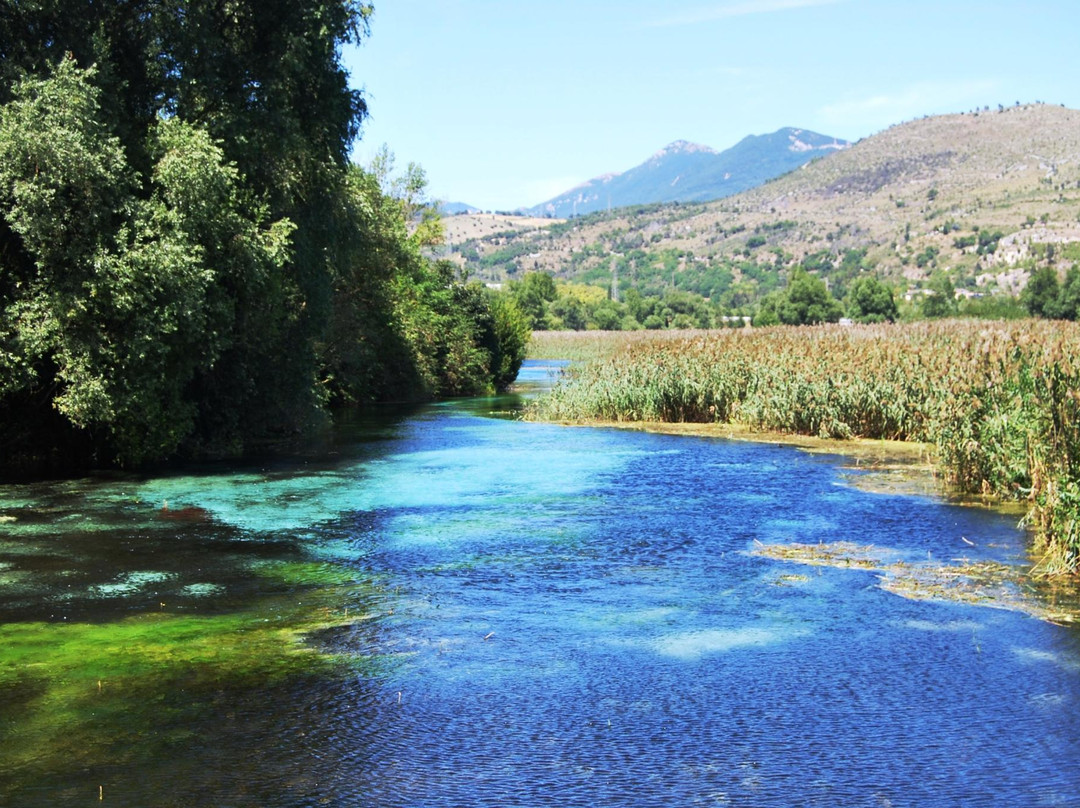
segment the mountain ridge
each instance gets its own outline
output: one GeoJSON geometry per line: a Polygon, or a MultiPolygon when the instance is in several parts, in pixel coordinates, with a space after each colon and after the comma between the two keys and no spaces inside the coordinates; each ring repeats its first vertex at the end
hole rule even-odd
{"type": "Polygon", "coordinates": [[[1027,104],[968,113],[926,117],[897,124],[755,188],[714,202],[672,205],[656,204],[595,213],[559,224],[537,225],[538,219],[528,219],[528,230],[509,219],[488,223],[488,230],[450,232],[451,257],[487,281],[497,281],[538,270],[597,285],[610,285],[616,263],[620,283],[654,291],[662,287],[697,290],[731,308],[748,305],[779,283],[795,265],[807,267],[842,286],[853,272],[872,272],[903,288],[920,287],[942,272],[965,294],[1017,294],[1034,268],[1050,264],[1061,273],[1080,259],[1080,111],[1047,104],[1027,104]]]}
{"type": "Polygon", "coordinates": [[[654,153],[642,163],[624,171],[601,174],[542,203],[518,210],[525,215],[564,218],[591,213],[606,209],[661,202],[695,202],[719,199],[735,194],[788,172],[823,154],[848,148],[851,144],[841,139],[794,127],[785,127],[766,135],[748,135],[728,149],[720,151],[706,145],[685,140],[673,141],[654,153]]]}

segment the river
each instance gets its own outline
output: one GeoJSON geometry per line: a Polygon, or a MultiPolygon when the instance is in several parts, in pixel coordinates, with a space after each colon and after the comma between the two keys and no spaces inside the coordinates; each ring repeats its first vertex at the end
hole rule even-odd
{"type": "MultiPolygon", "coordinates": [[[[218,806],[1080,806],[1080,632],[1010,611],[948,602],[907,600],[880,588],[875,572],[796,565],[753,555],[758,543],[851,541],[888,548],[902,559],[1023,561],[1025,536],[1012,517],[931,497],[872,493],[857,487],[843,459],[774,445],[521,422],[513,417],[519,397],[446,403],[342,424],[331,443],[304,457],[241,468],[205,467],[154,477],[116,476],[0,487],[0,806],[218,806]]],[[[522,385],[544,385],[548,367],[529,362],[522,385]]]]}

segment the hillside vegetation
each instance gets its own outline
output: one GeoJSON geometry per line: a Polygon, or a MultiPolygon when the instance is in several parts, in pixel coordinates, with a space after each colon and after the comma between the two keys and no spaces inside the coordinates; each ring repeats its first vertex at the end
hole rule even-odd
{"type": "Polygon", "coordinates": [[[894,286],[898,295],[921,296],[935,277],[946,277],[960,296],[1016,295],[1033,269],[1049,265],[1061,275],[1080,255],[1080,111],[1042,104],[1029,104],[921,119],[900,124],[752,190],[716,202],[639,206],[562,221],[538,229],[534,220],[520,230],[511,218],[499,222],[499,228],[452,237],[448,249],[451,258],[485,281],[502,282],[536,270],[610,289],[614,272],[621,295],[633,288],[645,294],[676,290],[700,294],[730,313],[752,314],[766,293],[785,286],[794,268],[800,267],[825,280],[838,297],[860,273],[874,273],[894,286]]]}

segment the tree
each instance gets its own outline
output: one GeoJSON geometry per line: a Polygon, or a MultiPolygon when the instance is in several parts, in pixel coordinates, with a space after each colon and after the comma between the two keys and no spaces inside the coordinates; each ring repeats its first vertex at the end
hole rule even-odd
{"type": "Polygon", "coordinates": [[[556,299],[557,291],[554,280],[551,275],[541,272],[531,272],[525,274],[521,280],[509,283],[510,294],[519,308],[529,318],[531,329],[536,330],[544,330],[547,326],[546,318],[548,303],[556,299]]]}
{"type": "Polygon", "coordinates": [[[645,329],[652,330],[659,330],[664,328],[665,324],[663,319],[656,314],[650,314],[645,319],[643,324],[645,329]]]}
{"type": "Polygon", "coordinates": [[[753,327],[765,327],[779,325],[781,322],[778,312],[778,308],[783,298],[783,293],[779,291],[774,291],[765,296],[760,302],[752,320],[753,327]]]}
{"type": "Polygon", "coordinates": [[[781,323],[791,325],[815,324],[825,322],[837,322],[842,315],[843,311],[839,301],[832,297],[823,281],[801,269],[795,269],[787,288],[777,303],[776,312],[781,323]]]}
{"type": "Polygon", "coordinates": [[[621,330],[623,317],[619,310],[618,305],[610,301],[606,301],[592,311],[592,317],[597,329],[607,331],[621,330]]]}
{"type": "Polygon", "coordinates": [[[1059,315],[1062,319],[1073,320],[1080,319],[1080,265],[1073,264],[1068,271],[1061,289],[1059,300],[1059,315]]]}
{"type": "Polygon", "coordinates": [[[424,196],[424,173],[415,164],[395,178],[388,151],[380,175],[349,166],[348,153],[367,109],[340,62],[341,45],[362,39],[372,7],[356,0],[235,0],[221,2],[52,0],[3,4],[0,28],[0,466],[50,455],[133,464],[182,453],[228,455],[293,439],[324,416],[327,404],[476,392],[504,386],[523,349],[519,316],[480,286],[457,279],[454,267],[429,260],[422,250],[441,230],[424,196]]]}
{"type": "Polygon", "coordinates": [[[551,302],[548,310],[554,322],[554,326],[570,330],[585,330],[587,323],[587,315],[585,307],[580,300],[572,296],[559,296],[551,302]]]}
{"type": "Polygon", "coordinates": [[[1056,271],[1052,267],[1044,266],[1034,271],[1030,277],[1027,285],[1021,295],[1021,300],[1029,312],[1033,316],[1051,319],[1058,319],[1061,315],[1061,290],[1056,271]]]}
{"type": "Polygon", "coordinates": [[[148,133],[147,152],[155,161],[143,196],[136,195],[137,179],[118,142],[99,121],[99,92],[90,82],[92,75],[65,58],[48,78],[23,80],[14,89],[13,100],[0,109],[0,200],[9,231],[8,250],[18,244],[21,259],[4,272],[4,349],[0,395],[53,387],[52,405],[77,428],[102,427],[115,452],[133,462],[171,453],[193,429],[198,407],[189,392],[198,375],[209,372],[224,350],[235,313],[224,288],[233,285],[251,285],[254,278],[277,270],[286,262],[292,226],[288,220],[265,223],[265,211],[242,202],[238,173],[204,131],[177,119],[159,121],[148,133]]]}
{"type": "Polygon", "coordinates": [[[491,356],[491,374],[496,391],[505,391],[516,378],[524,360],[531,331],[528,319],[512,299],[504,295],[496,295],[491,300],[494,344],[491,356]]]}
{"type": "Polygon", "coordinates": [[[928,287],[932,294],[924,296],[922,302],[923,315],[928,318],[937,318],[953,316],[957,310],[954,287],[946,274],[942,272],[935,274],[928,287]]]}
{"type": "Polygon", "coordinates": [[[348,152],[365,111],[362,95],[350,88],[338,55],[341,44],[362,37],[371,8],[351,0],[278,0],[191,4],[165,0],[131,3],[60,0],[44,3],[6,3],[0,18],[0,102],[6,124],[0,205],[0,304],[4,309],[4,365],[14,370],[0,389],[0,423],[34,423],[24,444],[69,444],[70,430],[129,462],[169,454],[181,444],[232,452],[249,444],[293,435],[320,406],[317,346],[330,322],[332,291],[349,234],[339,231],[348,152]],[[31,297],[41,328],[29,329],[31,297]],[[54,145],[57,152],[42,159],[41,147],[54,145]]]}
{"type": "Polygon", "coordinates": [[[850,285],[846,299],[848,315],[856,322],[867,323],[894,322],[898,316],[897,306],[891,288],[872,275],[867,275],[858,278],[850,285]]]}

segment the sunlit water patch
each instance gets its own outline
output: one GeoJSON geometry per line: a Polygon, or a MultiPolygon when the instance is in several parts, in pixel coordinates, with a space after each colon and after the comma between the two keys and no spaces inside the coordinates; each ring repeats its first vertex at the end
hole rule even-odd
{"type": "MultiPolygon", "coordinates": [[[[488,416],[514,410],[513,397],[458,402],[342,427],[331,452],[262,467],[7,488],[0,491],[0,512],[17,520],[0,526],[0,697],[6,705],[0,737],[0,805],[442,806],[650,805],[833,806],[1070,805],[1080,791],[1080,637],[1071,629],[977,606],[905,600],[881,589],[873,571],[796,566],[746,552],[760,543],[857,543],[885,548],[893,557],[1020,561],[1025,539],[1009,518],[927,498],[864,493],[843,483],[841,460],[780,447],[613,430],[567,429],[488,416]]],[[[526,379],[542,385],[549,371],[527,367],[526,379]]]]}

